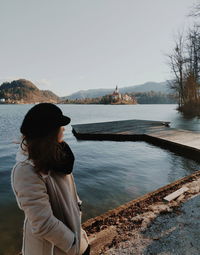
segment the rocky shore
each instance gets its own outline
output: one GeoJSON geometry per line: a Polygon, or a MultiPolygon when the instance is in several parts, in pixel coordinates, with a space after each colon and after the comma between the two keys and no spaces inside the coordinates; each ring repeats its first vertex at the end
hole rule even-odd
{"type": "Polygon", "coordinates": [[[85,221],[82,225],[88,235],[91,245],[91,255],[102,254],[134,254],[138,255],[147,254],[200,254],[200,245],[197,239],[200,235],[200,226],[194,227],[195,225],[200,224],[199,216],[200,200],[200,171],[197,171],[189,176],[185,177],[138,198],[96,217],[85,221]],[[189,189],[178,197],[169,202],[164,201],[164,197],[177,190],[182,187],[186,187],[189,189]]]}

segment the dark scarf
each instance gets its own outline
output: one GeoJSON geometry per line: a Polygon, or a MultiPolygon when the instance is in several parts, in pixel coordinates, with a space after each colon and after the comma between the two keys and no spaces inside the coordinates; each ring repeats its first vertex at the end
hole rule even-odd
{"type": "Polygon", "coordinates": [[[68,144],[64,141],[60,143],[63,153],[62,159],[58,162],[51,162],[49,168],[56,172],[62,173],[66,175],[66,174],[70,174],[72,172],[75,158],[73,153],[68,144]]]}

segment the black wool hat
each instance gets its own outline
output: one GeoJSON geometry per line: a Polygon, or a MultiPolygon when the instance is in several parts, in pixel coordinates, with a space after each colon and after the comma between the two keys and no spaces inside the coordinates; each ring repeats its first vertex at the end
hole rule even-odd
{"type": "Polygon", "coordinates": [[[65,125],[69,124],[71,120],[69,117],[63,115],[61,109],[54,104],[52,103],[39,103],[31,108],[27,113],[24,118],[24,119],[20,128],[21,133],[29,138],[33,138],[42,137],[47,135],[52,131],[55,129],[65,125]]]}

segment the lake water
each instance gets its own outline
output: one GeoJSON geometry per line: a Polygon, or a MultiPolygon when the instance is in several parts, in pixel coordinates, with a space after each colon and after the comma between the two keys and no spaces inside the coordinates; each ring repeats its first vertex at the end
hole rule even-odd
{"type": "MultiPolygon", "coordinates": [[[[64,139],[70,146],[75,156],[75,161],[73,171],[78,193],[83,203],[83,221],[98,215],[149,192],[200,169],[200,164],[192,160],[179,156],[174,153],[149,144],[144,142],[133,142],[127,141],[123,142],[105,141],[78,141],[73,135],[71,125],[76,124],[119,120],[136,119],[158,120],[163,121],[170,121],[172,127],[196,131],[200,131],[200,118],[185,119],[181,114],[176,111],[176,105],[67,105],[57,105],[62,109],[63,113],[71,118],[71,123],[65,127],[65,135],[64,139]]],[[[24,214],[18,208],[10,184],[10,173],[12,168],[15,163],[15,156],[18,145],[12,143],[20,137],[19,128],[25,114],[33,105],[0,105],[0,209],[0,254],[15,254],[21,247],[22,226],[24,214]]]]}

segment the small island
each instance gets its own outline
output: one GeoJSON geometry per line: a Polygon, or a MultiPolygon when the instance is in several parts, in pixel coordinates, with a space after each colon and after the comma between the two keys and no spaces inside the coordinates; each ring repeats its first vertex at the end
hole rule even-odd
{"type": "Polygon", "coordinates": [[[132,95],[128,95],[127,93],[123,94],[120,93],[117,85],[116,87],[112,94],[104,95],[106,96],[102,97],[101,101],[105,101],[106,98],[108,98],[108,102],[110,102],[110,104],[137,104],[137,102],[136,98],[132,95]]]}

